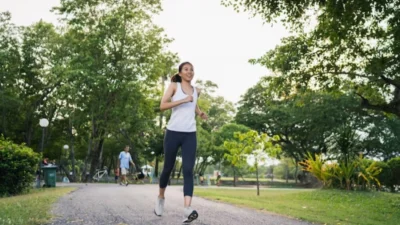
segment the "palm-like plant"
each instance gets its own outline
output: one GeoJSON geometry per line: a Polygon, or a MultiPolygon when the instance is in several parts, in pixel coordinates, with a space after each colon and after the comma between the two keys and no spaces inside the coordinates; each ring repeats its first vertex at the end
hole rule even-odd
{"type": "Polygon", "coordinates": [[[380,183],[378,179],[378,175],[381,173],[382,169],[377,166],[377,162],[373,162],[370,164],[366,162],[368,161],[362,160],[362,157],[360,156],[357,161],[358,165],[358,170],[359,168],[358,174],[358,178],[361,178],[367,185],[367,187],[371,187],[371,183],[374,182],[378,185],[379,188],[380,184],[380,183]]]}
{"type": "Polygon", "coordinates": [[[357,166],[358,165],[354,162],[348,163],[347,164],[343,162],[336,167],[335,174],[335,176],[339,181],[341,185],[341,187],[343,187],[342,182],[343,184],[343,179],[345,181],[347,190],[350,190],[351,186],[351,180],[355,173],[357,166]]]}
{"type": "Polygon", "coordinates": [[[335,175],[334,172],[335,164],[325,164],[325,162],[322,158],[321,155],[316,154],[314,159],[314,157],[310,154],[312,153],[308,153],[308,158],[303,162],[298,163],[302,166],[303,166],[303,170],[307,171],[314,175],[316,178],[322,182],[324,187],[330,187],[332,183],[332,179],[335,175]]]}

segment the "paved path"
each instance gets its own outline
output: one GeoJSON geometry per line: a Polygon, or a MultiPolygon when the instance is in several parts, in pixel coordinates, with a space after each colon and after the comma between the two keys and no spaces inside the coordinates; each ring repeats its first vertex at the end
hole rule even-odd
{"type": "MultiPolygon", "coordinates": [[[[171,225],[182,224],[183,204],[182,187],[178,186],[172,186],[167,188],[166,196],[165,211],[163,217],[158,217],[154,215],[153,210],[158,188],[158,185],[130,185],[127,187],[114,184],[90,184],[86,185],[74,185],[80,187],[70,194],[63,197],[59,200],[52,212],[56,218],[49,224],[56,225],[66,224],[77,225],[85,224],[90,225],[171,225]]],[[[214,202],[197,197],[193,197],[192,207],[199,212],[199,218],[191,224],[198,225],[248,225],[252,224],[257,225],[305,225],[310,223],[300,221],[272,214],[244,208],[237,207],[227,204],[214,202]]]]}

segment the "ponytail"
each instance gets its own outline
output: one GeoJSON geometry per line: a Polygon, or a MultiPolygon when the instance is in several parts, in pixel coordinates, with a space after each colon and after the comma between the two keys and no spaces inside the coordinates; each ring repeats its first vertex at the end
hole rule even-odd
{"type": "Polygon", "coordinates": [[[181,83],[182,80],[180,76],[178,75],[180,74],[176,74],[171,78],[171,82],[173,82],[177,83],[177,82],[181,83]]]}

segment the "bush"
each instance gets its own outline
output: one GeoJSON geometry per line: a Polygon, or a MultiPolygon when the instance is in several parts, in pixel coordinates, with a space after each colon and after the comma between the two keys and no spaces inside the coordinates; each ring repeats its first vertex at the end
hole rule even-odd
{"type": "Polygon", "coordinates": [[[382,170],[380,174],[379,174],[377,178],[381,184],[381,185],[388,186],[390,185],[391,173],[390,168],[388,164],[382,161],[377,161],[376,164],[376,166],[382,170]]]}
{"type": "MultiPolygon", "coordinates": [[[[380,186],[379,176],[383,170],[384,165],[372,160],[363,159],[362,157],[354,159],[346,163],[340,161],[336,163],[327,163],[321,156],[316,154],[314,158],[309,152],[307,159],[299,164],[303,166],[303,170],[310,172],[315,177],[322,182],[324,187],[345,188],[349,190],[354,188],[366,190],[367,189],[372,190],[372,189],[380,186]]],[[[393,175],[391,171],[390,178],[393,175]]]]}
{"type": "Polygon", "coordinates": [[[400,185],[400,157],[396,157],[398,158],[394,158],[388,161],[388,164],[390,168],[391,175],[390,179],[390,183],[389,184],[393,192],[394,190],[394,185],[400,185]]]}
{"type": "Polygon", "coordinates": [[[0,137],[0,196],[9,195],[14,195],[19,194],[25,191],[33,184],[34,178],[35,168],[36,170],[39,160],[39,154],[35,153],[32,149],[23,145],[19,145],[15,144],[10,141],[0,137]]]}

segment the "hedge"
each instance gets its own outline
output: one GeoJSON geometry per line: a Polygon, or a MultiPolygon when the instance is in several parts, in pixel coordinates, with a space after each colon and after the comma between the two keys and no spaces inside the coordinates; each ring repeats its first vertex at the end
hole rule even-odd
{"type": "Polygon", "coordinates": [[[32,185],[34,181],[34,176],[40,159],[39,154],[34,152],[31,148],[28,147],[23,144],[21,145],[15,144],[9,140],[5,139],[4,137],[0,137],[0,196],[6,196],[19,194],[29,189],[32,185]]]}

